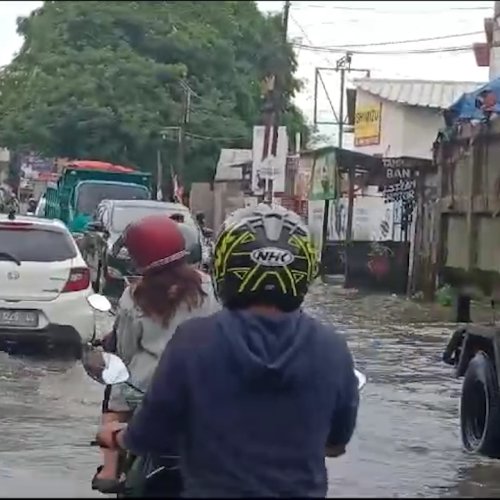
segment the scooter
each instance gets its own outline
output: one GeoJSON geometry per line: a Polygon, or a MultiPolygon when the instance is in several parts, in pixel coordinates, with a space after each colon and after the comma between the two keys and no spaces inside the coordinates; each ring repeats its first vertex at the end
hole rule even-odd
{"type": "MultiPolygon", "coordinates": [[[[173,456],[156,456],[138,457],[126,451],[122,450],[119,457],[118,476],[126,475],[122,490],[117,493],[117,498],[180,498],[182,491],[182,480],[179,464],[179,457],[173,456]]],[[[91,341],[82,348],[82,364],[89,377],[103,385],[110,385],[125,384],[141,398],[145,392],[130,382],[130,374],[126,366],[119,356],[102,350],[98,345],[98,341],[91,341]]],[[[92,308],[101,312],[110,312],[112,308],[111,304],[107,298],[98,294],[93,294],[87,299],[92,308]]],[[[367,382],[367,378],[360,370],[354,369],[358,384],[358,391],[362,391],[367,382]]],[[[91,446],[102,446],[96,441],[92,441],[91,446]]]]}
{"type": "MultiPolygon", "coordinates": [[[[118,477],[126,476],[120,489],[116,494],[117,498],[178,498],[182,491],[182,479],[180,473],[178,456],[152,456],[138,457],[122,449],[119,454],[118,471],[118,477]]],[[[130,374],[123,361],[116,355],[102,350],[99,339],[95,339],[82,347],[82,364],[87,374],[94,380],[104,385],[111,385],[124,384],[131,389],[130,399],[133,400],[131,406],[138,407],[145,392],[130,382],[130,374]]],[[[87,300],[93,309],[100,312],[111,312],[111,304],[107,298],[101,295],[93,294],[87,300]]],[[[102,446],[96,441],[92,441],[91,446],[102,446]]]]}

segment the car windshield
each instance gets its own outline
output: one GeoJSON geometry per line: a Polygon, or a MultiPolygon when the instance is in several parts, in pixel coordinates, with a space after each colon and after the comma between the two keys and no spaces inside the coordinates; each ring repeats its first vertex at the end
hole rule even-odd
{"type": "Polygon", "coordinates": [[[132,223],[150,215],[165,213],[171,216],[180,216],[183,218],[183,222],[195,224],[188,210],[165,209],[165,207],[161,205],[157,207],[151,206],[123,207],[116,206],[113,210],[111,225],[112,232],[120,233],[124,231],[128,224],[132,223]]]}
{"type": "Polygon", "coordinates": [[[105,199],[126,200],[145,200],[149,198],[149,191],[143,186],[137,185],[133,185],[94,183],[88,183],[80,186],[78,190],[76,205],[76,212],[91,216],[95,211],[101,201],[105,199]]]}
{"type": "Polygon", "coordinates": [[[68,260],[77,257],[76,250],[71,240],[69,235],[61,231],[49,230],[31,227],[19,227],[11,228],[5,226],[0,228],[0,260],[6,260],[7,255],[15,258],[22,262],[24,261],[37,262],[51,262],[68,260]]]}

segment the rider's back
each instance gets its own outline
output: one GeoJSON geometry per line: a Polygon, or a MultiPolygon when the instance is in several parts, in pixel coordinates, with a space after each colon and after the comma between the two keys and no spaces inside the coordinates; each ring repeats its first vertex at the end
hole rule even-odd
{"type": "Polygon", "coordinates": [[[135,304],[131,295],[130,286],[125,290],[120,300],[120,314],[117,326],[117,353],[127,365],[131,375],[131,381],[138,387],[146,389],[155,370],[157,364],[166,345],[179,325],[185,321],[192,318],[208,316],[220,308],[211,285],[210,277],[200,272],[202,278],[201,285],[205,294],[199,307],[190,309],[186,303],[180,304],[169,323],[165,326],[144,314],[135,304]]]}
{"type": "Polygon", "coordinates": [[[224,310],[208,318],[191,320],[185,323],[174,337],[179,353],[183,352],[190,415],[183,433],[186,438],[181,446],[186,496],[222,496],[226,497],[257,496],[326,496],[327,480],[324,458],[326,446],[337,404],[342,397],[346,374],[352,374],[352,360],[344,340],[330,327],[325,326],[301,311],[271,317],[224,310]]]}

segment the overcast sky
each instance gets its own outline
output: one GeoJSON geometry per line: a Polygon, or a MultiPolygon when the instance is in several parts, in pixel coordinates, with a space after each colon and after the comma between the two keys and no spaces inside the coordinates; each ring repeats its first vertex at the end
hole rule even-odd
{"type": "MultiPolygon", "coordinates": [[[[342,56],[346,46],[354,46],[353,67],[370,69],[372,78],[401,78],[443,80],[486,81],[488,77],[488,68],[477,68],[472,51],[462,49],[476,42],[485,41],[483,25],[484,17],[491,15],[493,10],[493,1],[396,1],[317,1],[292,1],[290,10],[289,39],[299,44],[315,47],[335,47],[337,52],[319,52],[304,48],[297,48],[299,63],[298,75],[304,82],[305,88],[297,98],[297,103],[303,110],[308,118],[312,120],[314,67],[319,66],[333,67],[337,59],[342,56]],[[452,47],[454,51],[429,54],[360,54],[355,52],[403,51],[452,47]],[[397,41],[460,35],[465,33],[475,34],[413,43],[393,44],[397,41]],[[391,45],[380,45],[390,40],[391,45]]],[[[0,66],[7,64],[20,47],[23,40],[16,34],[16,17],[28,14],[43,3],[38,1],[0,1],[0,66]]],[[[334,104],[338,102],[338,77],[332,72],[324,72],[324,80],[334,104]]],[[[326,96],[320,91],[319,108],[323,120],[332,119],[326,96]]],[[[266,11],[277,11],[283,8],[283,1],[258,1],[259,8],[266,11]]]]}

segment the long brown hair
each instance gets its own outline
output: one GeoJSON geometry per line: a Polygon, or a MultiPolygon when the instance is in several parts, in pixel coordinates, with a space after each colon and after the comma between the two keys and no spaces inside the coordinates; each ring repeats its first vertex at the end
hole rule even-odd
{"type": "Polygon", "coordinates": [[[189,311],[201,306],[206,295],[202,288],[202,274],[185,262],[180,262],[145,274],[133,287],[132,296],[135,303],[146,315],[161,322],[162,326],[167,327],[170,321],[177,311],[181,304],[186,304],[189,311]]]}

